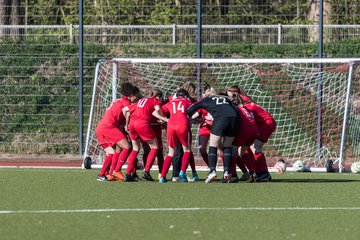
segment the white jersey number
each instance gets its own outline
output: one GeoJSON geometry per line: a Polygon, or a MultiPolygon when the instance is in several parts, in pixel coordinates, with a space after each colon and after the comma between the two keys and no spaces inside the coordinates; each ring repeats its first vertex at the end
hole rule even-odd
{"type": "Polygon", "coordinates": [[[183,113],[185,112],[184,105],[183,107],[182,102],[179,102],[177,107],[176,108],[176,103],[174,102],[172,102],[173,111],[174,115],[177,111],[181,111],[183,113]]]}
{"type": "Polygon", "coordinates": [[[137,104],[138,107],[140,108],[144,107],[145,104],[148,99],[146,98],[142,98],[144,99],[140,99],[137,104]]]}
{"type": "Polygon", "coordinates": [[[224,97],[214,97],[211,99],[216,101],[216,105],[228,104],[228,103],[224,97]]]}

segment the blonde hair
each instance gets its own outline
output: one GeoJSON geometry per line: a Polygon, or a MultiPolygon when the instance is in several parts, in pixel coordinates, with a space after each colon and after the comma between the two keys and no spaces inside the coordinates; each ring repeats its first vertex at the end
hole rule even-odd
{"type": "Polygon", "coordinates": [[[214,88],[211,87],[207,89],[204,94],[206,96],[212,96],[216,95],[216,92],[214,88]]]}

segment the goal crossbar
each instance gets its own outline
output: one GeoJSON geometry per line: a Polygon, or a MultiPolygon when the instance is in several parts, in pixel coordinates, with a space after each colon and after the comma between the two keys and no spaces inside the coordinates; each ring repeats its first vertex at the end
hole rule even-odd
{"type": "Polygon", "coordinates": [[[264,64],[269,63],[267,64],[282,63],[317,63],[351,63],[360,62],[360,58],[331,58],[333,59],[327,58],[294,58],[272,59],[222,59],[200,58],[113,58],[112,61],[126,61],[136,63],[196,63],[226,63],[249,64],[264,64]]]}

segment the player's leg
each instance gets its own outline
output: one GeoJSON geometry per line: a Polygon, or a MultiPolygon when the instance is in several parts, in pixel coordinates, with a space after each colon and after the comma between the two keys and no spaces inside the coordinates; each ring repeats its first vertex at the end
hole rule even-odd
{"type": "Polygon", "coordinates": [[[262,151],[262,148],[264,145],[266,143],[258,139],[256,139],[254,143],[255,152],[254,155],[255,162],[257,171],[256,173],[256,177],[255,181],[258,182],[266,182],[271,180],[271,176],[269,172],[268,173],[268,168],[265,155],[264,154],[262,151]]]}
{"type": "Polygon", "coordinates": [[[183,154],[183,150],[180,142],[176,146],[174,155],[172,160],[173,170],[172,174],[173,180],[173,181],[177,181],[178,179],[181,168],[181,161],[183,154]]]}
{"type": "Polygon", "coordinates": [[[199,150],[202,157],[202,158],[206,164],[207,165],[209,165],[208,160],[209,157],[207,151],[207,146],[210,136],[211,135],[199,135],[199,150]]]}
{"type": "Polygon", "coordinates": [[[158,142],[156,136],[155,138],[148,140],[146,140],[146,141],[150,147],[150,150],[148,156],[146,160],[146,163],[143,174],[142,173],[142,178],[149,181],[154,181],[154,180],[150,174],[150,170],[156,157],[158,150],[158,142]]]}
{"type": "Polygon", "coordinates": [[[108,172],[112,162],[113,156],[115,152],[114,148],[111,146],[109,146],[104,149],[104,150],[106,154],[105,158],[103,162],[102,168],[101,168],[97,178],[98,181],[106,181],[108,177],[108,172]]]}
{"type": "Polygon", "coordinates": [[[159,180],[160,184],[161,183],[167,182],[166,176],[169,170],[172,160],[172,159],[174,155],[175,149],[169,146],[169,151],[167,156],[165,157],[163,166],[160,179],[159,180]]]}
{"type": "Polygon", "coordinates": [[[160,178],[164,161],[163,145],[162,138],[162,129],[160,125],[155,125],[154,127],[153,125],[154,132],[155,132],[158,143],[158,146],[159,150],[158,150],[156,158],[157,158],[157,163],[159,171],[158,178],[160,178]]]}
{"type": "Polygon", "coordinates": [[[128,157],[128,165],[126,171],[126,175],[124,181],[133,181],[132,174],[135,167],[137,155],[138,155],[140,148],[140,138],[136,138],[138,139],[133,139],[131,140],[132,144],[132,150],[129,156],[128,157]]]}
{"type": "Polygon", "coordinates": [[[204,183],[208,183],[215,179],[217,175],[216,176],[217,157],[217,150],[220,145],[222,138],[222,137],[213,133],[210,134],[209,145],[209,166],[210,170],[207,178],[204,183]]]}
{"type": "Polygon", "coordinates": [[[121,169],[125,162],[130,152],[130,145],[126,137],[120,141],[116,143],[117,146],[117,150],[120,150],[120,152],[117,159],[116,164],[114,171],[115,171],[114,176],[115,180],[120,180],[121,182],[124,178],[123,174],[121,173],[121,169]]]}
{"type": "Polygon", "coordinates": [[[145,169],[147,159],[150,151],[150,147],[146,141],[141,140],[141,143],[143,151],[142,162],[143,160],[143,166],[145,169]]]}
{"type": "Polygon", "coordinates": [[[97,180],[100,181],[106,181],[109,174],[109,168],[110,168],[115,150],[113,146],[115,143],[113,139],[109,138],[109,131],[111,130],[101,125],[98,125],[96,129],[96,135],[98,139],[99,142],[103,148],[106,154],[102,167],[98,175],[97,180]]]}
{"type": "Polygon", "coordinates": [[[224,136],[223,141],[223,152],[224,158],[223,162],[224,170],[224,180],[229,180],[231,177],[230,173],[229,175],[229,170],[232,160],[232,144],[234,140],[234,137],[232,136],[224,136]]]}

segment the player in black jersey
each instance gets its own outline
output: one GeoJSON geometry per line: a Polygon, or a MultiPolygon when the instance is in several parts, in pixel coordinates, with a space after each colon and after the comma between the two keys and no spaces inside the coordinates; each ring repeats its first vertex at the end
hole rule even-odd
{"type": "Polygon", "coordinates": [[[228,172],[232,157],[231,148],[232,150],[232,144],[238,129],[238,112],[236,108],[228,97],[221,95],[216,95],[214,90],[211,88],[205,91],[205,97],[200,101],[190,106],[187,110],[188,115],[191,117],[197,110],[202,108],[211,114],[214,120],[212,125],[209,143],[209,164],[210,172],[205,182],[208,183],[216,178],[217,152],[218,147],[222,146],[224,158],[224,171],[223,182],[227,182],[231,177],[228,172]]]}

